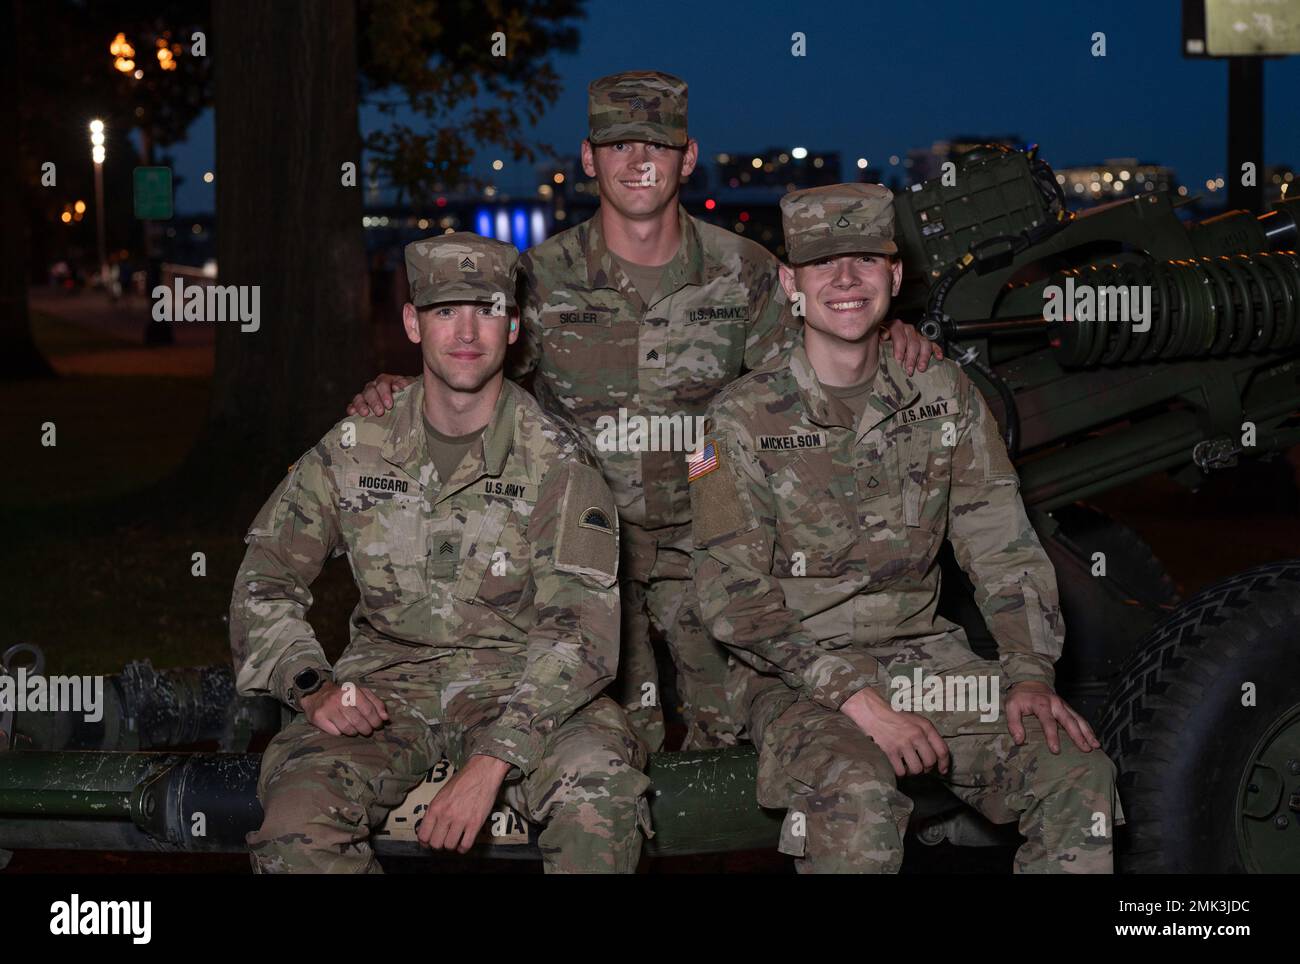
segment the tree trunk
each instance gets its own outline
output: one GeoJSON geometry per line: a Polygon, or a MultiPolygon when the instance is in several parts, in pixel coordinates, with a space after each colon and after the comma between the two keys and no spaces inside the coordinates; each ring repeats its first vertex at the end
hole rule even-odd
{"type": "Polygon", "coordinates": [[[360,166],[355,2],[346,0],[265,4],[256,0],[225,0],[213,5],[214,27],[211,40],[215,53],[217,242],[219,284],[260,288],[260,329],[245,333],[238,322],[218,322],[210,426],[190,466],[202,468],[201,477],[220,484],[234,477],[260,501],[293,462],[342,416],[345,403],[373,371],[368,310],[368,285],[363,248],[361,188],[341,186],[341,165],[350,161],[360,166]]]}
{"type": "MultiPolygon", "coordinates": [[[[19,58],[12,53],[0,58],[0,131],[12,132],[0,142],[0,224],[5,226],[0,232],[0,377],[17,379],[52,376],[53,372],[32,339],[27,298],[28,213],[23,203],[24,189],[41,190],[39,184],[24,185],[21,170],[21,74],[19,58]]],[[[0,36],[18,37],[16,0],[0,0],[0,36]]]]}

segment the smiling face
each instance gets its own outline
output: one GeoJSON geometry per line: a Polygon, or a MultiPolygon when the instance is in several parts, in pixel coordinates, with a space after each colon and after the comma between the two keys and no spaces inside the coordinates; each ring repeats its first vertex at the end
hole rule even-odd
{"type": "Polygon", "coordinates": [[[619,142],[592,146],[588,140],[582,143],[582,164],[586,174],[597,179],[602,204],[607,204],[625,218],[633,220],[652,219],[676,204],[681,180],[694,170],[698,154],[698,144],[692,138],[683,149],[642,141],[619,142]]]}
{"type": "Polygon", "coordinates": [[[501,373],[507,349],[518,337],[518,312],[494,313],[492,304],[472,303],[437,305],[418,310],[408,302],[403,308],[403,323],[408,339],[420,346],[425,367],[432,375],[455,391],[471,393],[480,391],[501,373]]]}
{"type": "Polygon", "coordinates": [[[902,275],[901,260],[881,254],[851,254],[831,257],[793,268],[782,265],[780,269],[781,284],[792,301],[798,292],[803,294],[806,308],[805,324],[818,332],[849,342],[859,342],[876,332],[888,313],[892,297],[898,294],[902,275]]]}

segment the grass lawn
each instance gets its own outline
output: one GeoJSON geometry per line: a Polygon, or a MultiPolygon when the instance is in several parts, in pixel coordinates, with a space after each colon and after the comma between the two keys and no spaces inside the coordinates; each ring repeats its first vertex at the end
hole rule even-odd
{"type": "MultiPolygon", "coordinates": [[[[184,460],[206,418],[210,396],[205,378],[88,376],[0,383],[0,437],[9,467],[8,484],[0,488],[0,517],[6,538],[0,552],[0,575],[11,603],[0,641],[0,651],[17,642],[34,642],[46,651],[51,672],[115,673],[128,661],[149,657],[157,667],[228,662],[227,612],[234,575],[243,552],[241,524],[204,521],[203,508],[167,486],[167,480],[184,460]],[[191,574],[193,552],[205,553],[207,576],[191,574]],[[56,445],[40,444],[45,422],[55,423],[56,445]]],[[[346,643],[346,618],[357,598],[344,559],[332,561],[318,582],[312,621],[331,656],[346,643]]],[[[122,343],[108,334],[38,315],[33,326],[46,356],[109,349],[122,343]]]]}

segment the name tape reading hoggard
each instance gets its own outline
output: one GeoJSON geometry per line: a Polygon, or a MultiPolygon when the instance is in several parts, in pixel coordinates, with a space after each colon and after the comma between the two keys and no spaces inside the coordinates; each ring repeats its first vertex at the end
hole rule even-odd
{"type": "MultiPolygon", "coordinates": [[[[344,483],[347,488],[375,493],[393,493],[399,495],[419,495],[424,491],[419,482],[394,476],[362,472],[349,472],[344,483]]],[[[475,485],[474,490],[481,494],[537,502],[537,485],[533,483],[512,482],[493,479],[485,479],[475,485]]]]}

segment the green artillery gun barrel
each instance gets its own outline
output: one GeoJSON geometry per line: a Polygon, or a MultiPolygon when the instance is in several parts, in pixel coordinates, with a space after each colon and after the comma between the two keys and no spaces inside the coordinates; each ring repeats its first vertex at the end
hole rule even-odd
{"type": "MultiPolygon", "coordinates": [[[[254,754],[188,754],[75,751],[12,751],[0,755],[0,849],[104,849],[236,852],[245,849],[244,835],[261,824],[261,809],[255,795],[261,756],[254,754]]],[[[659,856],[775,847],[782,815],[759,808],[755,799],[756,757],[752,748],[656,755],[648,771],[654,784],[649,798],[656,833],[647,850],[659,856]]],[[[410,844],[377,839],[377,852],[394,855],[417,852],[410,844]]],[[[494,856],[537,856],[534,848],[503,846],[490,849],[494,856]]]]}
{"type": "MultiPolygon", "coordinates": [[[[245,834],[260,825],[262,813],[255,794],[261,756],[254,754],[67,751],[12,751],[0,754],[0,848],[8,850],[47,849],[208,852],[240,853],[245,847],[245,834]]],[[[757,758],[752,746],[719,750],[655,754],[647,770],[653,784],[648,795],[655,834],[645,848],[652,857],[776,849],[783,813],[758,807],[755,793],[757,758]]],[[[908,779],[903,786],[915,803],[914,820],[923,820],[953,810],[959,803],[935,781],[908,779]]],[[[537,858],[536,847],[488,845],[480,847],[480,854],[509,858],[537,858]]],[[[422,852],[412,843],[380,838],[373,841],[380,856],[414,855],[422,852]]]]}

